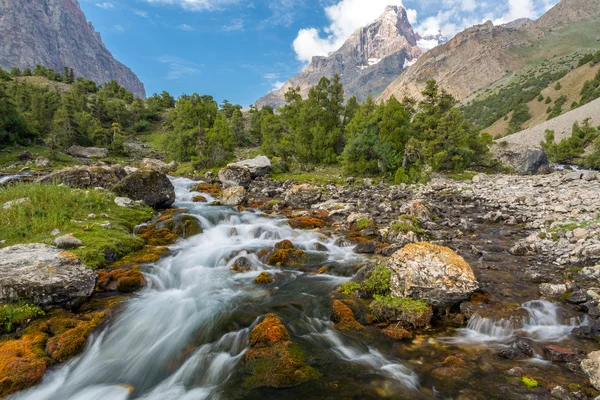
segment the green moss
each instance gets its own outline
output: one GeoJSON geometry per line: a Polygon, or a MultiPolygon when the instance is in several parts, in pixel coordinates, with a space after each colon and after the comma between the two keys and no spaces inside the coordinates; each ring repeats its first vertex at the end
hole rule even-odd
{"type": "Polygon", "coordinates": [[[12,332],[19,327],[25,324],[30,320],[44,315],[44,311],[36,306],[23,303],[17,304],[7,304],[0,306],[0,333],[8,333],[12,332]]]}
{"type": "Polygon", "coordinates": [[[567,292],[560,296],[559,299],[559,300],[563,301],[568,298],[568,297],[572,295],[572,291],[567,291],[567,292]]]}
{"type": "Polygon", "coordinates": [[[421,300],[417,300],[409,298],[399,298],[391,297],[390,295],[384,296],[375,295],[374,298],[375,302],[379,302],[390,308],[396,308],[418,313],[426,311],[429,307],[425,301],[421,300]]]}
{"type": "Polygon", "coordinates": [[[521,381],[526,387],[531,388],[537,388],[539,385],[538,381],[532,378],[524,377],[523,378],[522,376],[521,381]]]}
{"type": "Polygon", "coordinates": [[[6,241],[0,247],[21,243],[41,243],[52,244],[54,239],[50,232],[58,228],[62,234],[71,233],[83,242],[84,246],[73,252],[91,267],[101,267],[107,264],[105,255],[109,252],[115,254],[119,257],[143,247],[143,241],[131,234],[135,226],[150,219],[154,213],[151,208],[138,206],[131,208],[117,206],[114,202],[114,195],[106,191],[92,190],[82,190],[51,184],[17,184],[0,191],[0,204],[22,198],[28,198],[25,202],[16,205],[0,213],[0,239],[6,241]],[[104,228],[100,225],[110,222],[110,228],[104,228]],[[92,213],[96,217],[89,217],[92,213]]]}
{"type": "Polygon", "coordinates": [[[547,233],[545,232],[539,232],[538,236],[539,236],[540,239],[546,239],[547,235],[547,233]]]}
{"type": "Polygon", "coordinates": [[[390,288],[391,270],[384,265],[379,265],[373,269],[366,279],[361,283],[361,289],[373,296],[376,295],[384,296],[390,293],[390,288]]]}
{"type": "Polygon", "coordinates": [[[363,218],[356,221],[355,226],[357,231],[358,230],[362,230],[374,227],[375,225],[373,221],[367,218],[363,218]]]}
{"type": "Polygon", "coordinates": [[[398,220],[391,224],[390,229],[393,232],[397,233],[401,233],[414,232],[418,234],[423,234],[424,232],[420,225],[420,224],[417,218],[405,215],[401,215],[398,220]]]}
{"type": "Polygon", "coordinates": [[[579,392],[581,389],[581,385],[579,384],[572,383],[567,385],[568,389],[573,392],[579,392]]]}
{"type": "Polygon", "coordinates": [[[339,292],[346,295],[356,295],[359,290],[361,289],[361,285],[355,282],[347,282],[343,284],[338,288],[339,292]]]}

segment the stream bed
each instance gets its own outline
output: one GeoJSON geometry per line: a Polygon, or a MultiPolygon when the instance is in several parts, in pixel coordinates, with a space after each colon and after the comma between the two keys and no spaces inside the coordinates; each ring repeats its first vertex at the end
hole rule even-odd
{"type": "Polygon", "coordinates": [[[149,286],[120,307],[111,320],[95,333],[80,356],[48,372],[40,385],[10,397],[21,400],[113,400],[280,399],[494,399],[549,398],[544,387],[528,388],[505,371],[518,367],[540,382],[548,379],[561,384],[584,384],[586,377],[564,364],[544,360],[543,346],[554,343],[594,351],[593,343],[580,341],[568,335],[573,328],[587,322],[585,316],[561,304],[539,299],[536,285],[520,281],[513,273],[519,261],[503,250],[512,232],[498,232],[502,228],[492,227],[471,239],[484,254],[480,258],[466,257],[485,289],[489,289],[495,302],[520,309],[518,318],[473,315],[463,329],[440,328],[417,332],[412,341],[400,342],[343,333],[335,330],[331,321],[331,291],[350,279],[365,263],[365,256],[354,254],[351,247],[336,246],[337,236],[292,229],[284,218],[270,218],[256,212],[192,202],[194,181],[179,178],[173,180],[177,196],[177,206],[200,219],[205,232],[171,246],[171,254],[156,263],[143,266],[149,286]],[[266,313],[276,313],[290,332],[293,341],[305,351],[308,363],[320,372],[321,378],[299,386],[285,389],[245,389],[241,361],[247,348],[250,331],[266,313]],[[254,252],[286,239],[308,253],[308,264],[300,268],[274,268],[261,263],[254,252]],[[253,280],[260,271],[234,273],[228,268],[242,255],[276,276],[275,285],[257,286],[253,280]],[[528,341],[534,353],[530,358],[518,361],[496,356],[518,338],[528,341]],[[330,273],[315,274],[325,264],[330,273]]]}

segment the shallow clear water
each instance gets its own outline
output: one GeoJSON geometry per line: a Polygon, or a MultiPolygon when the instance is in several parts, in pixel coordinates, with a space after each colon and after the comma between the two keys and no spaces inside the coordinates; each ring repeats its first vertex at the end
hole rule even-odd
{"type": "MultiPolygon", "coordinates": [[[[498,378],[501,370],[511,367],[506,360],[498,360],[494,354],[494,347],[505,345],[518,333],[542,342],[563,340],[574,325],[584,322],[562,315],[556,305],[548,302],[533,301],[522,305],[531,316],[518,328],[505,321],[495,321],[474,316],[466,328],[451,333],[435,332],[417,338],[409,344],[349,335],[333,330],[329,293],[340,284],[349,280],[365,260],[351,252],[352,248],[333,245],[337,238],[316,232],[293,230],[284,219],[267,218],[254,212],[240,212],[232,208],[193,203],[192,180],[173,179],[177,195],[176,205],[201,219],[204,233],[173,245],[171,255],[144,268],[149,287],[127,302],[111,321],[90,339],[84,353],[70,362],[51,370],[39,386],[16,395],[12,399],[43,400],[130,400],[135,399],[162,400],[298,398],[392,398],[396,399],[453,398],[469,384],[443,385],[431,376],[431,370],[448,356],[460,352],[477,353],[478,362],[487,367],[474,382],[480,392],[495,393],[507,381],[498,378]],[[309,360],[323,375],[319,380],[291,389],[244,389],[240,365],[252,327],[269,311],[278,314],[289,330],[293,340],[305,350],[309,360]],[[301,268],[279,269],[262,264],[253,252],[272,245],[287,238],[309,254],[310,264],[301,268]],[[234,273],[228,268],[240,256],[249,257],[258,269],[245,273],[234,273]],[[251,282],[263,269],[277,275],[276,286],[260,286],[251,282]],[[336,274],[314,274],[323,264],[336,274]],[[317,252],[317,243],[325,244],[327,252],[317,252]]],[[[544,364],[539,368],[555,368],[544,364]]]]}

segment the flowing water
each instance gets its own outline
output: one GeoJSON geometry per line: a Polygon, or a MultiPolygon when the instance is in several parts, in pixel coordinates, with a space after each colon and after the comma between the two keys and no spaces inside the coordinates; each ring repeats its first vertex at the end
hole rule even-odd
{"type": "Polygon", "coordinates": [[[573,326],[586,321],[562,315],[557,305],[543,301],[531,301],[522,305],[529,315],[520,325],[473,316],[467,328],[456,331],[426,333],[407,344],[346,335],[333,329],[330,319],[330,292],[351,278],[364,260],[352,252],[352,248],[335,246],[336,237],[310,231],[293,230],[283,219],[268,218],[252,211],[240,212],[232,208],[193,203],[192,180],[173,179],[177,195],[176,205],[201,219],[204,233],[176,243],[168,257],[144,268],[149,287],[127,302],[114,318],[91,338],[83,354],[70,362],[51,370],[39,386],[16,395],[12,399],[45,400],[130,400],[134,399],[161,400],[300,398],[412,399],[427,398],[452,398],[462,391],[462,387],[440,385],[431,375],[432,369],[449,355],[464,351],[484,355],[485,364],[495,364],[491,370],[478,372],[491,393],[498,391],[498,375],[511,365],[495,359],[493,345],[505,345],[517,334],[524,334],[541,343],[564,340],[573,326]],[[278,314],[289,330],[293,340],[307,352],[308,361],[321,371],[322,377],[316,381],[290,389],[244,389],[240,365],[252,327],[269,311],[278,314]],[[261,263],[253,252],[287,239],[308,253],[309,265],[301,268],[283,269],[270,267],[261,263]],[[245,273],[234,273],[228,268],[241,255],[250,258],[259,270],[245,273]],[[255,285],[252,281],[261,269],[277,275],[276,287],[255,285]],[[323,265],[328,265],[331,274],[314,274],[323,265]],[[327,252],[317,250],[317,243],[325,244],[327,252]]]}

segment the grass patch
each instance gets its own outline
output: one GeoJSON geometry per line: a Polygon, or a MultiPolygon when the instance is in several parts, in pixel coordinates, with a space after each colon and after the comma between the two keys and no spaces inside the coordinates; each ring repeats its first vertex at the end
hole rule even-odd
{"type": "Polygon", "coordinates": [[[468,171],[468,170],[463,172],[457,173],[452,173],[448,175],[449,178],[456,181],[470,181],[472,180],[474,176],[478,175],[478,172],[472,171],[468,171]]]}
{"type": "Polygon", "coordinates": [[[139,206],[132,208],[119,207],[114,202],[114,195],[108,192],[95,190],[82,190],[51,184],[16,184],[0,191],[0,204],[20,199],[26,200],[7,209],[0,208],[0,240],[4,240],[0,247],[23,243],[39,243],[52,244],[54,238],[50,233],[55,229],[59,229],[61,235],[71,233],[83,242],[84,246],[74,251],[88,266],[96,268],[107,265],[105,254],[109,251],[121,256],[143,247],[143,240],[131,234],[135,226],[150,219],[154,213],[151,208],[139,206]],[[104,228],[100,225],[109,222],[111,228],[104,228]],[[91,218],[89,214],[96,214],[91,218]],[[109,217],[102,217],[104,213],[109,217]]]}
{"type": "Polygon", "coordinates": [[[332,182],[338,185],[345,185],[345,179],[343,178],[342,169],[340,166],[335,166],[321,167],[321,166],[312,171],[308,172],[297,170],[291,170],[293,171],[277,174],[271,174],[271,179],[279,181],[287,181],[289,180],[302,182],[306,182],[324,185],[332,182]]]}
{"type": "Polygon", "coordinates": [[[18,171],[22,169],[27,161],[20,161],[19,154],[27,151],[33,154],[29,168],[34,171],[47,169],[49,168],[37,168],[35,164],[35,159],[40,156],[50,159],[53,165],[53,168],[60,168],[70,166],[77,164],[76,160],[75,160],[65,153],[56,153],[55,158],[52,158],[51,150],[47,147],[38,145],[26,147],[18,146],[8,147],[0,150],[0,168],[5,168],[14,164],[15,164],[17,168],[5,169],[6,172],[11,171],[18,171]]]}
{"type": "Polygon", "coordinates": [[[399,233],[403,233],[414,232],[418,234],[423,234],[424,232],[420,226],[419,222],[416,217],[412,217],[405,215],[400,216],[398,220],[391,224],[390,229],[392,232],[399,233]]]}
{"type": "Polygon", "coordinates": [[[357,292],[361,289],[361,285],[355,282],[346,282],[339,287],[338,290],[340,293],[351,296],[357,295],[357,292]]]}
{"type": "Polygon", "coordinates": [[[403,309],[410,312],[419,313],[426,311],[429,307],[425,301],[421,300],[417,300],[410,298],[399,298],[391,297],[391,295],[381,296],[376,294],[374,297],[375,302],[379,302],[389,308],[403,309]]]}
{"type": "Polygon", "coordinates": [[[371,228],[375,226],[374,222],[370,219],[366,218],[363,218],[356,221],[356,230],[363,230],[369,228],[371,228]]]}
{"type": "Polygon", "coordinates": [[[0,306],[0,333],[11,333],[19,327],[25,325],[28,321],[44,314],[43,310],[36,306],[23,303],[16,304],[6,304],[0,306]]]}
{"type": "Polygon", "coordinates": [[[391,270],[384,265],[379,265],[374,268],[368,276],[362,283],[362,289],[367,292],[372,296],[379,295],[385,296],[385,295],[389,294],[390,290],[391,270]]]}

